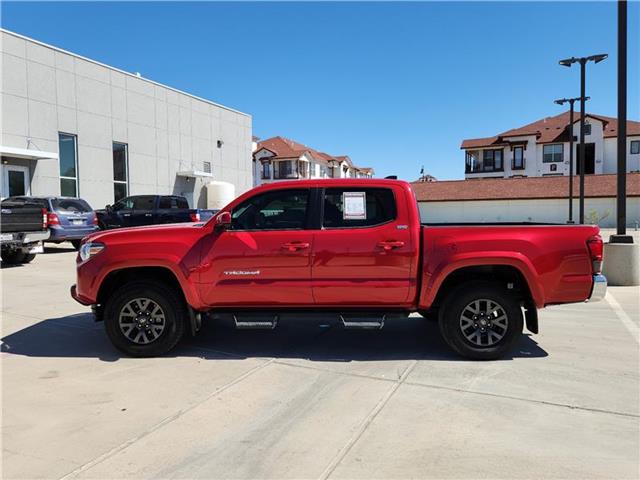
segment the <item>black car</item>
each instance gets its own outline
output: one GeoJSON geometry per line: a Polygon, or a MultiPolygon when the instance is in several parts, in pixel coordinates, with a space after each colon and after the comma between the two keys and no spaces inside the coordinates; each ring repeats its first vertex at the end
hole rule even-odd
{"type": "Polygon", "coordinates": [[[107,229],[158,224],[193,222],[198,222],[211,215],[211,211],[198,209],[190,209],[185,197],[174,195],[136,195],[126,197],[111,205],[107,205],[103,210],[96,210],[100,229],[107,229]]]}

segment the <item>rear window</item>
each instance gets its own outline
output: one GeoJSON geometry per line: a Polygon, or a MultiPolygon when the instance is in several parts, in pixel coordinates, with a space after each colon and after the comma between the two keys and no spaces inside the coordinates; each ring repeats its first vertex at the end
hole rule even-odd
{"type": "Polygon", "coordinates": [[[86,201],[82,199],[72,198],[57,198],[52,200],[53,211],[56,211],[74,213],[83,213],[90,212],[93,210],[90,206],[86,201]]]}
{"type": "Polygon", "coordinates": [[[162,209],[188,209],[189,207],[187,202],[185,198],[181,197],[160,197],[159,208],[162,209]]]}
{"type": "Polygon", "coordinates": [[[155,205],[155,196],[138,196],[133,198],[133,209],[138,210],[153,210],[155,205]]]}
{"type": "Polygon", "coordinates": [[[323,228],[346,228],[369,227],[386,223],[396,218],[396,209],[395,200],[392,190],[385,188],[329,188],[325,190],[323,228]]]}

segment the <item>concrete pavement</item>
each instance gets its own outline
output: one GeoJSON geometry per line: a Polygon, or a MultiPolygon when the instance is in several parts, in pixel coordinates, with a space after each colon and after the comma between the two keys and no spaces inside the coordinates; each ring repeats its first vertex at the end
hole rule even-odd
{"type": "Polygon", "coordinates": [[[2,269],[2,418],[3,478],[606,478],[638,478],[640,474],[639,309],[637,287],[611,289],[609,301],[549,308],[540,313],[541,335],[524,335],[511,359],[492,362],[468,362],[453,355],[439,338],[436,325],[417,317],[387,325],[382,331],[345,331],[324,321],[284,322],[274,331],[237,331],[224,322],[206,324],[198,338],[185,340],[170,356],[153,359],[124,359],[110,346],[101,324],[93,323],[86,309],[69,299],[68,289],[74,278],[74,252],[61,246],[37,257],[32,265],[2,269]]]}

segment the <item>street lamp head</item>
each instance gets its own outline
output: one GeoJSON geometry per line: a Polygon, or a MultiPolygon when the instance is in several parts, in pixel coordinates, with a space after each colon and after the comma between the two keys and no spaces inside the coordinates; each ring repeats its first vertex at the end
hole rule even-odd
{"type": "Polygon", "coordinates": [[[571,57],[571,58],[560,60],[559,63],[561,66],[570,67],[571,67],[571,65],[577,61],[579,60],[574,57],[571,57]]]}
{"type": "Polygon", "coordinates": [[[594,63],[598,63],[608,58],[608,54],[596,54],[598,55],[593,55],[587,58],[587,60],[594,61],[594,63]]]}

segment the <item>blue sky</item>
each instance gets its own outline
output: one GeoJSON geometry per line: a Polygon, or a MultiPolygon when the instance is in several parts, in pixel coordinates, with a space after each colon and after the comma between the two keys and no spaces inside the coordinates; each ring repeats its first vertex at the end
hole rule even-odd
{"type": "MultiPolygon", "coordinates": [[[[421,166],[440,179],[463,178],[464,157],[459,148],[462,138],[489,136],[562,111],[553,99],[579,95],[579,69],[557,66],[560,58],[606,52],[611,56],[605,62],[587,67],[588,111],[616,116],[616,2],[461,3],[312,3],[308,2],[164,3],[3,3],[1,24],[5,28],[106,63],[252,114],[254,134],[263,138],[281,134],[332,154],[348,154],[357,165],[374,167],[378,176],[396,174],[409,181],[418,177],[421,166]]],[[[640,2],[629,2],[629,118],[640,119],[639,84],[640,2]]]]}

